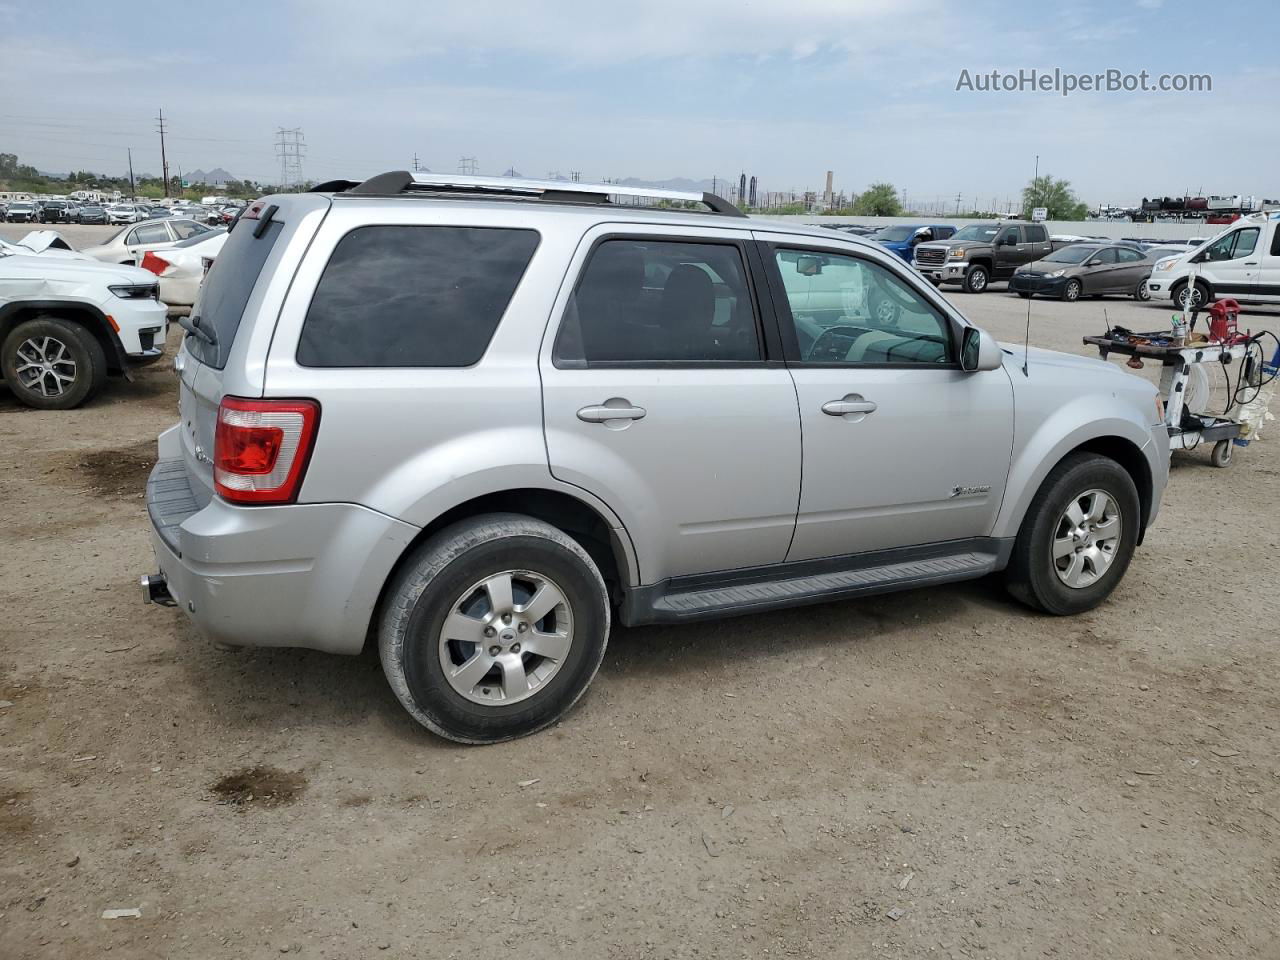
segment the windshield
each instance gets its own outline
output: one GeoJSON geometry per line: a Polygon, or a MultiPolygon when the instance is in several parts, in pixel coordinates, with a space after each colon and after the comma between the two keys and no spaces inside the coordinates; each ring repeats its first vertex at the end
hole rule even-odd
{"type": "Polygon", "coordinates": [[[916,228],[908,226],[899,226],[897,227],[886,227],[877,232],[873,235],[874,239],[884,242],[901,242],[910,238],[914,233],[916,228]]]}
{"type": "Polygon", "coordinates": [[[999,230],[999,225],[972,224],[962,228],[951,237],[951,241],[984,242],[989,242],[994,238],[999,230]]]}
{"type": "Polygon", "coordinates": [[[1100,248],[1094,245],[1086,244],[1072,244],[1051,253],[1043,259],[1049,262],[1079,264],[1100,248]]]}

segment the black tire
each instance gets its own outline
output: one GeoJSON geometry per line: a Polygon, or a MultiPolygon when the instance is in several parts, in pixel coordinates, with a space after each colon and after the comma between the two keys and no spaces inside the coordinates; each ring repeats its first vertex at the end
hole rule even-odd
{"type": "Polygon", "coordinates": [[[1018,296],[1024,299],[1029,299],[1032,297],[1032,293],[1028,291],[1018,291],[1018,296]]]}
{"type": "MultiPolygon", "coordinates": [[[[519,514],[495,513],[464,520],[439,532],[417,549],[390,583],[378,632],[380,656],[387,679],[400,702],[422,726],[449,740],[473,744],[495,743],[535,733],[560,719],[586,691],[604,656],[610,627],[610,609],[604,580],[588,553],[567,534],[539,520],[519,514]],[[441,660],[443,621],[470,592],[469,588],[489,576],[512,570],[529,571],[552,580],[566,599],[572,620],[572,645],[554,673],[525,698],[508,705],[475,702],[458,691],[446,675],[441,660]]],[[[481,652],[473,646],[463,659],[481,652]]]]}
{"type": "Polygon", "coordinates": [[[1133,297],[1136,301],[1145,302],[1151,300],[1151,295],[1146,280],[1142,280],[1137,285],[1133,293],[1133,297]]]}
{"type": "Polygon", "coordinates": [[[1064,287],[1061,295],[1061,299],[1068,302],[1074,302],[1078,300],[1082,294],[1083,288],[1080,281],[1074,278],[1068,280],[1064,287]]]}
{"type": "Polygon", "coordinates": [[[1223,439],[1216,442],[1211,452],[1211,462],[1213,466],[1220,468],[1225,468],[1231,465],[1234,444],[1232,439],[1223,439]]]}
{"type": "Polygon", "coordinates": [[[1171,291],[1172,298],[1176,306],[1187,313],[1196,307],[1205,308],[1213,299],[1210,289],[1203,283],[1198,281],[1194,282],[1192,303],[1183,303],[1184,297],[1188,288],[1188,281],[1183,280],[1175,284],[1171,291]],[[1197,303],[1195,294],[1200,295],[1197,303]]]}
{"type": "Polygon", "coordinates": [[[987,267],[981,264],[974,264],[969,267],[965,274],[962,286],[966,293],[984,293],[990,283],[990,275],[987,267]]]}
{"type": "Polygon", "coordinates": [[[107,373],[107,359],[101,344],[91,332],[79,324],[53,315],[41,315],[17,325],[0,344],[0,369],[6,383],[20,402],[38,409],[63,410],[75,408],[94,396],[104,384],[107,373]],[[19,371],[20,362],[35,356],[66,356],[73,366],[63,363],[55,364],[56,372],[72,378],[66,383],[49,371],[33,381],[31,371],[19,371]]]}
{"type": "Polygon", "coordinates": [[[871,318],[878,328],[897,328],[902,310],[900,304],[878,287],[872,287],[867,298],[871,318]]]}
{"type": "Polygon", "coordinates": [[[1029,507],[1018,535],[1006,574],[1006,586],[1012,595],[1029,606],[1054,615],[1074,615],[1094,608],[1106,599],[1123,577],[1133,555],[1141,522],[1139,497],[1134,482],[1126,470],[1110,458],[1083,452],[1065,457],[1047,476],[1029,507]],[[1071,501],[1096,488],[1111,496],[1119,508],[1121,528],[1113,558],[1105,573],[1088,586],[1070,588],[1059,578],[1052,555],[1052,546],[1059,522],[1071,501]]]}

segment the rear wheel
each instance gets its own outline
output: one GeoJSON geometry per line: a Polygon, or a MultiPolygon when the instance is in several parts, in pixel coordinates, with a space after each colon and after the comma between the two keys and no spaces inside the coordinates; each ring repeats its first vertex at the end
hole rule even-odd
{"type": "Polygon", "coordinates": [[[1146,280],[1144,279],[1138,283],[1133,294],[1134,299],[1138,301],[1149,301],[1151,297],[1150,290],[1148,289],[1146,280]]]}
{"type": "Polygon", "coordinates": [[[1140,500],[1131,476],[1114,460],[1093,454],[1079,453],[1067,457],[1050,472],[1030,506],[1020,529],[1006,576],[1009,592],[1026,604],[1055,615],[1075,614],[1094,608],[1109,596],[1125,573],[1135,548],[1140,524],[1140,500]]]}
{"type": "Polygon", "coordinates": [[[400,702],[419,723],[445,738],[466,743],[494,743],[534,733],[561,718],[585,692],[604,655],[611,621],[607,593],[600,572],[583,547],[563,532],[539,520],[516,514],[491,514],[460,522],[438,533],[418,550],[392,582],[378,632],[383,669],[400,702]]]}
{"type": "Polygon", "coordinates": [[[1032,297],[1032,293],[1027,291],[1018,291],[1019,296],[1024,299],[1029,299],[1032,297]]]}
{"type": "Polygon", "coordinates": [[[0,346],[0,368],[8,385],[18,399],[26,405],[41,409],[70,409],[80,405],[97,393],[105,381],[107,370],[105,351],[93,334],[80,325],[56,316],[42,315],[20,324],[11,331],[0,346]]]}

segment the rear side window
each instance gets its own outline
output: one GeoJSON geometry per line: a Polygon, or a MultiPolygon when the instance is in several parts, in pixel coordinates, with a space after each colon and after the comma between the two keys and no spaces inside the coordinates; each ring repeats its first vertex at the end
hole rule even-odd
{"type": "Polygon", "coordinates": [[[303,325],[296,356],[298,364],[309,367],[465,367],[480,361],[538,244],[539,234],[530,229],[433,226],[369,226],[350,231],[337,245],[318,284],[303,325]]]}
{"type": "Polygon", "coordinates": [[[1029,242],[1045,242],[1048,238],[1047,232],[1043,226],[1032,225],[1024,228],[1029,242]]]}
{"type": "Polygon", "coordinates": [[[201,285],[196,312],[202,326],[211,327],[218,343],[213,346],[196,336],[188,335],[186,342],[189,351],[201,362],[218,369],[225,366],[246,306],[265,263],[284,227],[282,223],[272,220],[260,237],[254,235],[258,223],[248,220],[229,236],[201,285]]]}

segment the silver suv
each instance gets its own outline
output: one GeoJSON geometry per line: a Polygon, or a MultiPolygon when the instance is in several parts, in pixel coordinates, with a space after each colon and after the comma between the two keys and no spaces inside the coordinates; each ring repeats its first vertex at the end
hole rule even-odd
{"type": "Polygon", "coordinates": [[[879,244],[825,230],[748,219],[718,197],[589,184],[389,174],[256,201],[235,226],[206,280],[175,365],[181,374],[180,422],[162,434],[147,496],[159,573],[142,578],[146,598],[179,605],[213,638],[230,644],[307,647],[353,655],[375,637],[391,688],[418,722],[449,739],[482,744],[531,733],[559,719],[584,692],[600,664],[612,624],[677,623],[1004,573],[1015,597],[1055,615],[1092,609],[1114,589],[1156,513],[1167,478],[1168,442],[1153,386],[1104,362],[1042,351],[1008,353],[879,244]]]}

